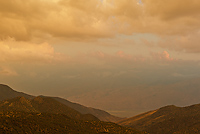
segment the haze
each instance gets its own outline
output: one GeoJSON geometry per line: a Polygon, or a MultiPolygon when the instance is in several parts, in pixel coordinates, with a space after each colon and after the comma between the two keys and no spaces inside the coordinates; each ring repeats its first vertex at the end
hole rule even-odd
{"type": "Polygon", "coordinates": [[[35,95],[41,95],[58,96],[88,106],[99,108],[110,111],[113,114],[120,116],[128,116],[163,106],[169,104],[174,104],[182,106],[200,102],[199,96],[200,56],[200,20],[200,0],[194,0],[151,0],[56,0],[0,0],[0,82],[6,84],[19,91],[35,95]]]}

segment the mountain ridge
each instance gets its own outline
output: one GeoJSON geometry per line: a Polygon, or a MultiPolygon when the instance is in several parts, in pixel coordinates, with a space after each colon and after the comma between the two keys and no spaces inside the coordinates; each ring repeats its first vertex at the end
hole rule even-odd
{"type": "Polygon", "coordinates": [[[133,127],[141,131],[145,131],[149,133],[150,134],[161,134],[159,133],[165,134],[169,134],[176,133],[180,134],[184,133],[188,134],[195,133],[200,133],[200,121],[199,123],[200,117],[200,104],[189,105],[191,106],[182,107],[178,107],[174,105],[170,105],[151,111],[142,114],[126,119],[116,122],[120,125],[128,127],[133,127]]]}
{"type": "Polygon", "coordinates": [[[27,99],[24,97],[18,97],[6,100],[0,101],[0,133],[70,133],[77,134],[81,133],[86,134],[101,134],[105,133],[118,134],[124,133],[125,134],[142,134],[143,132],[138,131],[134,129],[121,126],[117,124],[110,122],[105,122],[101,121],[93,115],[89,114],[82,114],[75,110],[61,103],[50,97],[43,97],[39,96],[32,99],[27,99]]]}
{"type": "MultiPolygon", "coordinates": [[[[67,106],[70,107],[83,114],[91,114],[95,116],[101,120],[104,121],[112,122],[116,122],[122,119],[124,119],[119,117],[114,116],[103,110],[92,108],[87,107],[80,104],[71,102],[65,99],[57,97],[50,97],[67,106]]],[[[9,99],[21,96],[25,97],[27,99],[33,99],[35,96],[30,95],[25,93],[16,91],[9,87],[8,85],[0,84],[0,101],[3,100],[9,99]]],[[[44,97],[46,96],[40,95],[40,97],[44,97]]]]}
{"type": "Polygon", "coordinates": [[[42,97],[35,97],[35,98],[30,100],[25,98],[26,97],[16,97],[16,98],[5,100],[0,102],[0,111],[4,112],[11,111],[31,112],[36,113],[44,113],[61,114],[66,115],[71,118],[73,119],[82,120],[92,120],[99,121],[99,119],[93,115],[89,114],[82,114],[75,110],[51,98],[46,97],[40,98],[42,97]]]}
{"type": "Polygon", "coordinates": [[[76,110],[83,114],[87,114],[88,113],[92,114],[100,119],[100,120],[105,121],[109,121],[116,122],[124,118],[117,117],[112,115],[105,111],[98,109],[84,106],[77,103],[74,103],[64,99],[57,97],[52,97],[56,100],[76,110]]]}
{"type": "Polygon", "coordinates": [[[32,99],[34,96],[26,94],[26,93],[16,91],[11,88],[7,85],[3,84],[0,84],[0,101],[7,99],[14,98],[20,96],[22,96],[28,99],[32,99]]]}

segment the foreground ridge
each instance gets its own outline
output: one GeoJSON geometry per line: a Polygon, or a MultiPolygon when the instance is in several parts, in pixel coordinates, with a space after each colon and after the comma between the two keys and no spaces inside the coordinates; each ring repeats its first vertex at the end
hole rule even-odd
{"type": "Polygon", "coordinates": [[[195,104],[197,105],[193,105],[185,107],[177,107],[173,105],[166,106],[156,110],[151,111],[135,116],[131,118],[125,119],[121,121],[118,122],[118,124],[129,127],[133,127],[139,130],[149,132],[147,133],[154,134],[161,134],[159,133],[166,134],[170,134],[174,133],[181,134],[185,134],[200,133],[200,121],[199,123],[200,117],[200,104],[195,104]]]}

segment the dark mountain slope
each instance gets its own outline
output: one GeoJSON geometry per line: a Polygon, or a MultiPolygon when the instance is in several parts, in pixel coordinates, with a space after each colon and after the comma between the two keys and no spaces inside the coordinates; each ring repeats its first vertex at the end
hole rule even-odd
{"type": "Polygon", "coordinates": [[[109,113],[102,110],[97,109],[88,107],[86,107],[82,105],[75,103],[73,103],[67,100],[60,98],[56,97],[52,97],[56,100],[74,109],[83,114],[91,114],[95,116],[101,120],[101,121],[105,121],[116,122],[120,120],[122,120],[122,118],[114,116],[110,114],[109,113]]]}
{"type": "Polygon", "coordinates": [[[142,133],[129,128],[123,127],[113,123],[104,122],[100,121],[89,121],[73,120],[65,115],[61,114],[41,113],[18,112],[17,112],[0,112],[0,133],[6,133],[19,134],[17,133],[23,134],[27,133],[31,134],[40,133],[49,133],[72,134],[106,134],[104,133],[113,134],[142,134],[142,133]]]}
{"type": "Polygon", "coordinates": [[[21,92],[18,92],[14,90],[8,86],[6,85],[0,84],[0,101],[3,100],[9,99],[17,97],[22,96],[28,99],[31,99],[35,97],[21,92]]]}
{"type": "Polygon", "coordinates": [[[187,134],[196,133],[200,133],[200,104],[196,104],[198,105],[194,105],[186,107],[177,107],[173,105],[163,107],[157,110],[148,112],[131,118],[123,120],[117,123],[124,126],[133,127],[139,130],[149,132],[147,133],[154,134],[161,134],[159,133],[165,134],[169,134],[178,133],[183,134],[181,133],[187,134]]]}
{"type": "MultiPolygon", "coordinates": [[[[74,109],[82,114],[91,114],[95,116],[100,119],[100,120],[105,121],[115,122],[120,120],[123,119],[112,115],[111,115],[108,113],[102,110],[86,107],[76,103],[73,103],[67,100],[57,97],[51,97],[56,100],[57,100],[57,101],[62,103],[68,107],[72,108],[73,109],[74,109]]],[[[0,84],[0,101],[3,100],[10,99],[21,96],[25,97],[27,99],[32,99],[35,97],[21,92],[18,92],[14,90],[8,86],[6,85],[0,84]]]]}
{"type": "Polygon", "coordinates": [[[1,101],[0,104],[0,111],[20,111],[29,112],[44,113],[61,114],[67,115],[69,117],[73,119],[84,120],[94,120],[99,121],[99,119],[94,116],[90,114],[84,115],[73,109],[51,98],[45,97],[35,97],[34,99],[30,100],[27,99],[23,97],[18,97],[13,99],[1,101]]]}

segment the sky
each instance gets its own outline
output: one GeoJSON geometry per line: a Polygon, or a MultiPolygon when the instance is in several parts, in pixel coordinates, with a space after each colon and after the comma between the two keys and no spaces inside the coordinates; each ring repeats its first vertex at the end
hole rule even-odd
{"type": "MultiPolygon", "coordinates": [[[[167,84],[200,77],[200,73],[199,69],[200,65],[200,1],[196,0],[159,0],[59,0],[0,0],[0,83],[9,85],[19,91],[28,93],[34,95],[47,95],[73,99],[81,95],[95,91],[106,91],[109,89],[116,90],[126,88],[133,91],[136,85],[150,85],[167,84]]],[[[84,105],[90,105],[89,103],[84,105]]]]}

